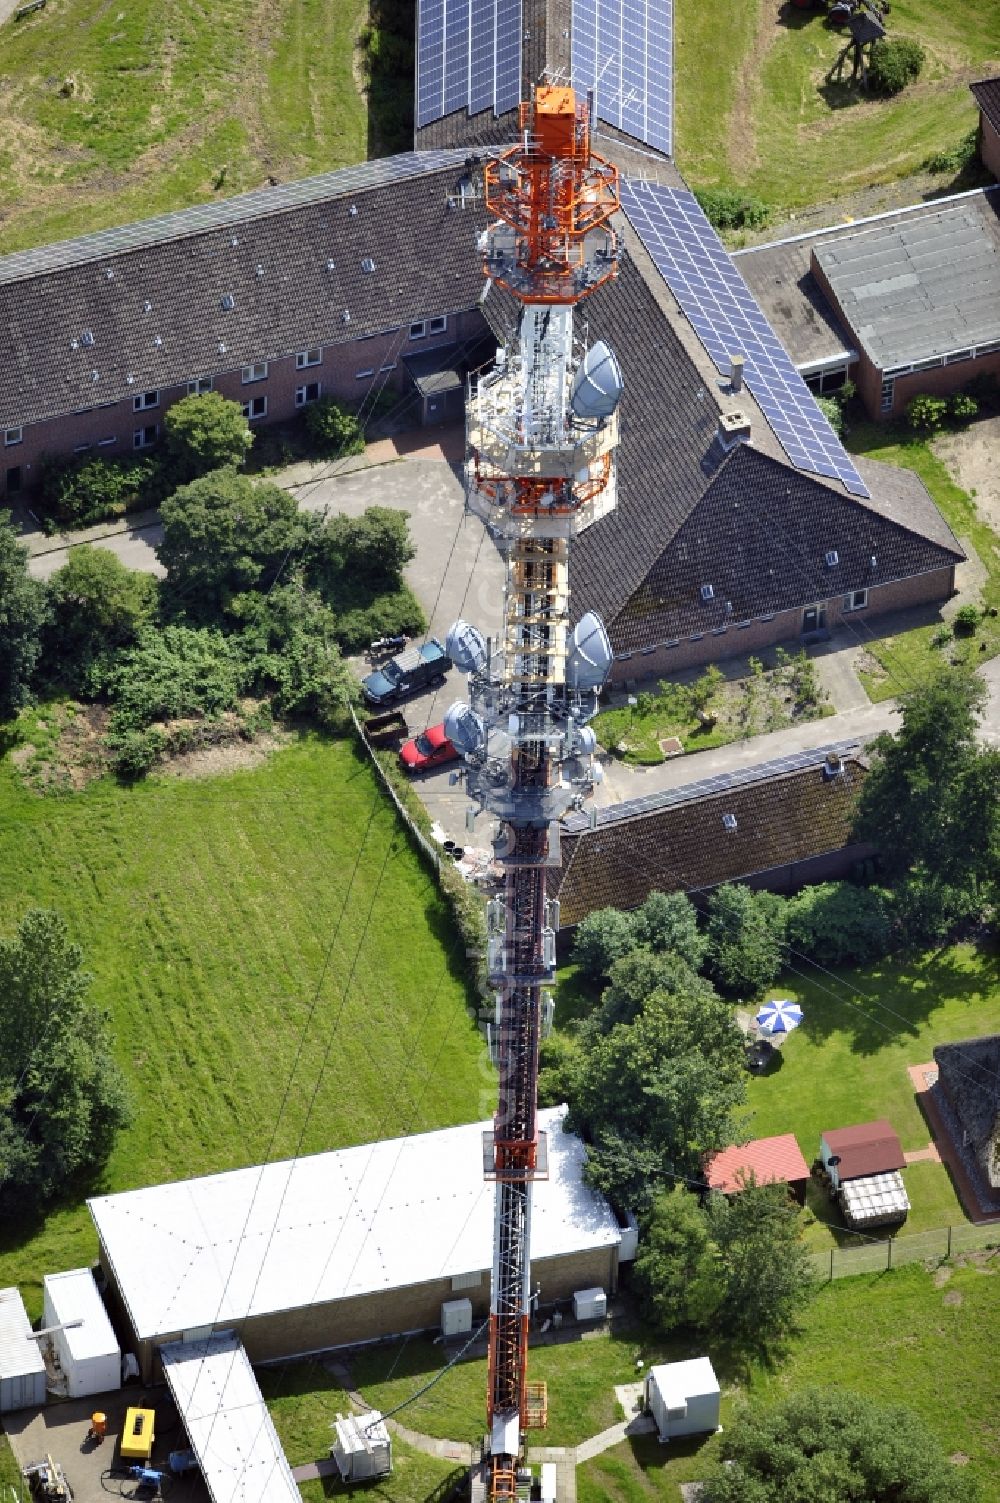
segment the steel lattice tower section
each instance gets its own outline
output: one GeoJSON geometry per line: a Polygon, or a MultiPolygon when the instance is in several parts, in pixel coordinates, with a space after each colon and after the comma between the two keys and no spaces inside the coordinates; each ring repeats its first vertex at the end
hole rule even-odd
{"type": "Polygon", "coordinates": [[[591,151],[588,111],[568,88],[544,87],[521,108],[520,143],[485,167],[485,197],[493,222],[481,242],[485,273],[521,303],[518,334],[468,395],[468,502],[506,542],[507,566],[502,639],[488,644],[475,628],[458,621],[448,637],[455,665],[470,674],[470,702],[453,705],[446,716],[447,731],[464,756],[469,794],[501,823],[495,850],[504,870],[503,896],[489,904],[489,968],[498,993],[494,1045],[499,1074],[499,1107],[484,1149],[485,1172],[496,1184],[489,1352],[489,1490],[491,1499],[514,1499],[525,1428],[545,1423],[545,1386],[527,1384],[532,1182],[547,1173],[547,1148],[537,1129],[538,1051],[555,963],[556,905],[546,899],[546,868],[560,863],[557,820],[592,790],[594,735],[587,726],[612,658],[606,632],[598,617],[588,613],[570,632],[568,562],[571,539],[615,505],[615,454],[621,373],[612,351],[602,342],[586,350],[574,336],[573,307],[617,271],[618,245],[609,221],[619,206],[617,169],[591,151]]]}

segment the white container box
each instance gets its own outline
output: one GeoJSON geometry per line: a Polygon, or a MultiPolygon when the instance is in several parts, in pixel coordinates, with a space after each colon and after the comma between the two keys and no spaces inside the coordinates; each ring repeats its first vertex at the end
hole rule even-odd
{"type": "Polygon", "coordinates": [[[121,1385],[121,1353],[102,1299],[90,1269],[86,1268],[43,1277],[43,1325],[69,1327],[54,1333],[52,1339],[67,1381],[67,1397],[72,1398],[88,1397],[119,1389],[121,1385]]]}
{"type": "Polygon", "coordinates": [[[605,1319],[607,1312],[607,1297],[603,1288],[596,1287],[574,1292],[573,1305],[574,1315],[577,1320],[592,1320],[605,1319]]]}
{"type": "Polygon", "coordinates": [[[447,1338],[472,1332],[472,1304],[469,1298],[444,1302],[441,1307],[441,1325],[442,1335],[447,1338]]]}

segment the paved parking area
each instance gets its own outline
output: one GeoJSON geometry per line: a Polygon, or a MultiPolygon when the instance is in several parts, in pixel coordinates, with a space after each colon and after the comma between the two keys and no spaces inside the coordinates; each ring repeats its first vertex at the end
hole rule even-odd
{"type": "MultiPolygon", "coordinates": [[[[152,1499],[151,1489],[136,1490],[136,1481],[127,1475],[128,1462],[122,1463],[118,1454],[118,1440],[128,1406],[151,1407],[156,1411],[155,1437],[152,1464],[166,1470],[169,1451],[186,1448],[186,1438],[166,1386],[144,1389],[134,1384],[121,1391],[87,1399],[49,1403],[42,1410],[24,1410],[4,1415],[4,1428],[19,1466],[25,1467],[49,1455],[62,1466],[76,1503],[106,1503],[109,1497],[152,1499]],[[108,1417],[107,1437],[99,1446],[87,1440],[92,1412],[102,1410],[108,1417]]],[[[171,1503],[209,1503],[209,1495],[198,1473],[170,1479],[167,1489],[171,1503]]]]}

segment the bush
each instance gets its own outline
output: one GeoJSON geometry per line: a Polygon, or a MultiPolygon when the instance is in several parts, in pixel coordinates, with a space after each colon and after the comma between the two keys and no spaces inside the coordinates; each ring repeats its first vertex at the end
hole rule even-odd
{"type": "Polygon", "coordinates": [[[764,228],[771,216],[771,206],[756,196],[732,189],[722,188],[697,189],[695,197],[714,228],[730,230],[764,228]]]}
{"type": "Polygon", "coordinates": [[[385,636],[405,635],[411,637],[420,635],[426,627],[426,618],[421,606],[408,586],[403,585],[395,591],[379,595],[367,605],[347,610],[337,616],[337,639],[345,653],[361,651],[372,641],[385,636]]]}
{"type": "Polygon", "coordinates": [[[573,959],[585,975],[593,979],[601,979],[608,975],[613,964],[636,946],[635,926],[632,916],[609,906],[591,913],[577,927],[573,950],[573,959]]]}
{"type": "Polygon", "coordinates": [[[238,402],[228,400],[215,391],[189,396],[173,404],[164,415],[165,450],[175,483],[183,483],[224,466],[241,467],[254,440],[254,436],[238,402]]]}
{"type": "Polygon", "coordinates": [[[873,43],[868,77],[879,92],[889,95],[898,93],[918,76],[925,60],[924,50],[916,41],[905,37],[885,37],[873,43]]]}
{"type": "Polygon", "coordinates": [[[959,174],[969,168],[978,158],[978,129],[973,127],[956,146],[932,154],[923,160],[922,166],[926,170],[933,173],[946,173],[959,174]]]}
{"type": "Polygon", "coordinates": [[[157,584],[153,576],[128,569],[116,556],[107,550],[82,544],[72,550],[66,564],[53,575],[48,585],[52,616],[46,647],[49,670],[75,691],[96,692],[109,654],[134,641],[142,628],[154,619],[157,601],[157,584]]]}
{"type": "Polygon", "coordinates": [[[364,434],[357,417],[330,397],[322,397],[319,401],[311,404],[306,408],[304,421],[307,434],[315,446],[321,453],[338,457],[363,453],[365,446],[364,434]]]}
{"type": "Polygon", "coordinates": [[[730,992],[752,997],[760,995],[776,978],[781,968],[785,951],[785,901],[771,893],[754,891],[743,885],[726,884],[715,890],[708,902],[709,959],[711,968],[720,986],[730,992]]]}
{"type": "Polygon", "coordinates": [[[861,965],[885,955],[890,945],[891,921],[884,896],[878,889],[858,888],[843,882],[832,882],[806,888],[789,901],[786,909],[788,942],[793,949],[824,966],[861,965]]]}
{"type": "Polygon", "coordinates": [[[960,426],[965,425],[971,421],[977,416],[979,409],[979,403],[973,396],[963,392],[952,394],[947,403],[948,417],[954,423],[960,426]]]}
{"type": "Polygon", "coordinates": [[[954,616],[954,629],[955,635],[971,635],[976,631],[981,618],[979,609],[973,604],[969,603],[960,607],[954,616]]]}
{"type": "Polygon", "coordinates": [[[947,404],[945,399],[928,394],[920,394],[912,399],[906,408],[906,418],[912,430],[919,434],[933,434],[939,431],[943,425],[947,412],[947,404]]]}
{"type": "Polygon", "coordinates": [[[31,698],[32,685],[42,651],[44,630],[50,609],[44,583],[28,575],[28,550],[19,540],[7,511],[0,511],[0,721],[17,713],[31,698]]]}
{"type": "Polygon", "coordinates": [[[142,632],[136,645],[121,652],[106,684],[113,706],[111,726],[112,731],[143,730],[155,722],[183,718],[212,717],[236,708],[249,680],[249,670],[239,643],[214,629],[172,625],[142,632]]]}
{"type": "Polygon", "coordinates": [[[40,487],[39,506],[45,516],[46,531],[56,531],[56,524],[76,528],[119,517],[130,511],[157,504],[163,497],[165,486],[163,461],[159,456],[146,455],[137,457],[107,459],[88,456],[71,461],[43,460],[40,487]]]}
{"type": "Polygon", "coordinates": [[[843,435],[845,425],[841,403],[834,398],[823,396],[816,396],[816,403],[834,431],[839,436],[843,435]]]}

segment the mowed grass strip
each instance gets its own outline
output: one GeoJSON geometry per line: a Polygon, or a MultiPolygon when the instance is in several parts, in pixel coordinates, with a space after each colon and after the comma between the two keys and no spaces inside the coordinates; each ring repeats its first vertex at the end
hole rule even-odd
{"type": "Polygon", "coordinates": [[[258,187],[272,177],[282,182],[365,159],[368,141],[368,104],[356,81],[356,42],[369,10],[364,0],[219,0],[209,8],[188,0],[133,0],[123,8],[93,0],[51,0],[42,13],[0,26],[0,80],[6,105],[0,124],[0,254],[258,187]]]}
{"type": "MultiPolygon", "coordinates": [[[[81,795],[43,799],[24,792],[8,762],[0,768],[0,930],[9,934],[28,906],[52,906],[64,915],[93,975],[92,999],[111,1013],[117,1057],[131,1085],[137,1116],[116,1147],[101,1189],[116,1190],[473,1120],[492,1111],[493,1077],[467,1006],[461,946],[431,875],[416,857],[394,813],[350,744],[306,736],[256,770],[200,781],[160,779],[128,789],[99,784],[81,795]]],[[[96,1247],[89,1215],[79,1204],[53,1212],[39,1228],[9,1228],[0,1247],[0,1281],[21,1283],[36,1314],[41,1274],[90,1259],[96,1247]]]]}
{"type": "Polygon", "coordinates": [[[827,85],[825,78],[847,38],[825,25],[820,10],[799,10],[778,0],[747,0],[721,23],[717,9],[698,0],[677,0],[676,103],[677,161],[693,186],[719,185],[745,188],[774,205],[792,209],[914,174],[930,153],[952,147],[977,124],[977,109],[968,91],[968,81],[994,73],[1000,65],[1000,7],[948,0],[929,5],[913,0],[894,0],[888,23],[889,35],[913,37],[925,48],[926,62],[918,80],[893,99],[879,98],[847,83],[827,85]]]}
{"type": "MultiPolygon", "coordinates": [[[[722,1425],[731,1424],[737,1398],[766,1404],[813,1385],[854,1391],[878,1401],[901,1403],[915,1410],[957,1464],[967,1465],[982,1486],[984,1500],[1000,1496],[1000,1441],[995,1418],[995,1397],[1000,1381],[1000,1355],[995,1338],[1000,1311],[1000,1275],[987,1255],[935,1273],[915,1266],[885,1274],[839,1280],[818,1289],[780,1361],[752,1366],[749,1373],[732,1374],[711,1338],[705,1344],[723,1385],[722,1425]]],[[[720,1436],[661,1445],[653,1438],[622,1444],[577,1468],[577,1493],[580,1503],[640,1503],[656,1499],[677,1500],[679,1483],[702,1479],[720,1450],[720,1436]]]]}

